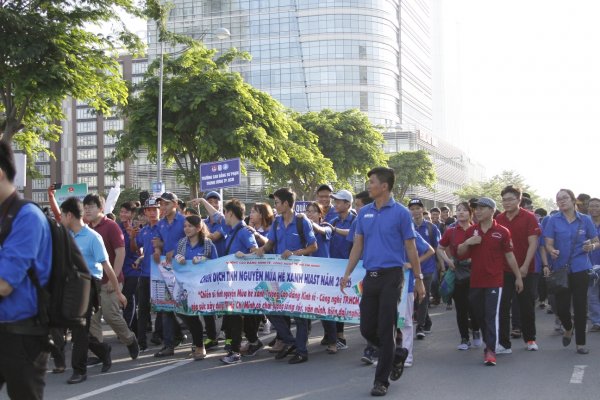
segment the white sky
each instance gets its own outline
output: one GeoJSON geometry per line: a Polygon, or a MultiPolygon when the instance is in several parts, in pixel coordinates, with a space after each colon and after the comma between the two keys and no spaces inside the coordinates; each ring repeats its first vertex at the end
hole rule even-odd
{"type": "Polygon", "coordinates": [[[457,45],[444,47],[444,63],[450,60],[450,67],[458,66],[457,89],[445,98],[451,110],[453,103],[459,105],[459,112],[447,118],[463,140],[469,142],[466,148],[470,155],[485,166],[489,178],[503,170],[516,170],[541,196],[553,198],[558,189],[563,187],[572,189],[577,194],[583,192],[600,197],[600,186],[597,180],[599,139],[596,133],[600,124],[600,21],[600,2],[592,0],[559,1],[555,0],[442,0],[443,32],[458,38],[457,45]],[[458,24],[448,23],[453,20],[458,24]]]}

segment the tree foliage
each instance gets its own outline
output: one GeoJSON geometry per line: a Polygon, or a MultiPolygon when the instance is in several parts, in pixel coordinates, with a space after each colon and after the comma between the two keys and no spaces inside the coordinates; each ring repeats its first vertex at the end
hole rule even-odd
{"type": "Polygon", "coordinates": [[[141,12],[133,0],[91,0],[69,1],[58,0],[14,1],[0,0],[0,117],[0,140],[15,143],[28,154],[28,158],[33,164],[35,154],[40,151],[51,152],[47,147],[41,145],[40,140],[57,141],[62,130],[56,123],[64,118],[61,103],[68,96],[84,101],[100,112],[110,114],[111,105],[125,103],[127,99],[127,88],[121,77],[116,56],[117,49],[127,48],[135,53],[143,47],[139,38],[128,31],[119,16],[124,12],[140,16],[141,12]],[[107,36],[90,32],[88,27],[109,21],[121,24],[114,36],[107,36]]]}
{"type": "MultiPolygon", "coordinates": [[[[227,71],[230,60],[249,57],[246,53],[240,53],[233,49],[215,60],[216,51],[207,49],[199,43],[195,43],[177,58],[165,57],[164,66],[163,101],[163,146],[161,150],[166,165],[177,164],[177,177],[190,188],[193,196],[197,194],[200,163],[238,157],[243,161],[250,161],[258,170],[268,172],[274,160],[284,164],[289,163],[289,157],[280,144],[291,130],[290,121],[282,105],[267,94],[245,83],[239,74],[227,71]]],[[[159,65],[157,60],[150,66],[145,80],[141,83],[139,96],[131,96],[128,105],[124,110],[127,122],[125,131],[119,134],[116,153],[118,159],[134,157],[138,148],[148,148],[150,160],[156,160],[157,148],[158,78],[155,73],[159,65]]]]}
{"type": "Polygon", "coordinates": [[[433,162],[429,154],[422,149],[417,151],[405,151],[397,153],[391,156],[388,162],[388,166],[394,170],[396,179],[394,194],[397,200],[402,202],[409,188],[416,186],[421,186],[433,191],[437,179],[433,162]]]}
{"type": "Polygon", "coordinates": [[[270,171],[265,174],[271,188],[290,187],[295,191],[299,198],[306,196],[313,196],[315,188],[324,182],[334,182],[336,177],[331,160],[323,156],[318,146],[318,138],[314,133],[306,131],[301,125],[292,120],[291,125],[292,128],[287,138],[281,144],[280,152],[286,152],[289,156],[289,163],[284,163],[277,159],[274,160],[270,167],[270,171]]]}
{"type": "Polygon", "coordinates": [[[458,196],[463,200],[468,200],[472,198],[487,197],[494,199],[499,209],[502,209],[501,197],[500,193],[506,186],[511,185],[520,189],[530,195],[535,207],[543,207],[549,210],[554,208],[551,200],[543,199],[536,193],[534,189],[527,184],[522,176],[515,171],[511,170],[506,170],[486,181],[476,182],[467,185],[455,193],[458,196]]]}
{"type": "Polygon", "coordinates": [[[311,112],[297,116],[297,121],[308,131],[312,132],[318,136],[318,146],[324,156],[332,161],[337,178],[338,187],[347,187],[356,175],[363,176],[372,168],[376,166],[386,166],[387,162],[382,147],[384,140],[382,133],[370,122],[365,114],[355,109],[339,112],[326,109],[319,112],[311,112]]]}

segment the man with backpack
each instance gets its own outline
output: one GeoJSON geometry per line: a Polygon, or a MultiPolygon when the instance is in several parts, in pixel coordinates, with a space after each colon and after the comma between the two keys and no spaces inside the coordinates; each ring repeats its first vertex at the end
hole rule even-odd
{"type": "MultiPolygon", "coordinates": [[[[45,382],[45,375],[49,352],[48,331],[37,323],[38,307],[38,298],[36,288],[28,276],[30,269],[35,274],[41,285],[45,285],[48,281],[51,271],[52,243],[49,225],[42,211],[34,204],[25,204],[14,217],[13,225],[8,236],[0,240],[0,390],[6,382],[8,396],[12,399],[42,399],[45,382]]],[[[7,219],[7,212],[12,202],[18,200],[18,194],[13,183],[16,172],[13,153],[9,144],[0,141],[0,236],[4,227],[2,223],[7,219]]]]}

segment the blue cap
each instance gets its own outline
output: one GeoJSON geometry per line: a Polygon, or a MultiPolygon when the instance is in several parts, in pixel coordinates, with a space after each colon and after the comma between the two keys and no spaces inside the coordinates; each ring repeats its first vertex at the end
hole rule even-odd
{"type": "Polygon", "coordinates": [[[219,193],[215,191],[210,191],[203,197],[207,200],[211,198],[216,198],[220,201],[221,201],[221,197],[219,193]]]}

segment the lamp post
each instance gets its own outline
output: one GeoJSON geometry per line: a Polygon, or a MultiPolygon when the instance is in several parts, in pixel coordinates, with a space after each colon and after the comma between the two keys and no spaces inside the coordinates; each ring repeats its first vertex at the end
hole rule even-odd
{"type": "MultiPolygon", "coordinates": [[[[160,40],[160,55],[159,78],[158,112],[157,147],[157,185],[153,187],[153,192],[163,192],[164,190],[162,179],[162,139],[163,105],[163,91],[164,69],[164,42],[160,40]]],[[[201,41],[208,35],[214,35],[219,40],[225,40],[231,36],[230,32],[227,28],[221,27],[212,32],[210,31],[203,31],[196,40],[201,41]]],[[[185,51],[190,47],[187,47],[177,52],[170,54],[177,54],[185,51]]]]}

